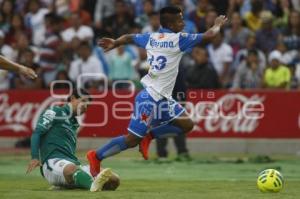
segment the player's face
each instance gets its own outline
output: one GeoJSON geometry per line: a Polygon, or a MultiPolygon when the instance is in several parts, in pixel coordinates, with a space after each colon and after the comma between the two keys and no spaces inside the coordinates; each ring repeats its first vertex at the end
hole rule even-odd
{"type": "Polygon", "coordinates": [[[84,97],[80,98],[80,103],[78,109],[79,107],[79,114],[81,115],[86,112],[87,109],[89,104],[89,100],[88,97],[84,97]]]}
{"type": "Polygon", "coordinates": [[[174,16],[176,16],[174,19],[173,27],[173,31],[177,33],[177,32],[181,32],[184,28],[185,25],[182,13],[180,13],[174,16]]]}
{"type": "Polygon", "coordinates": [[[79,98],[78,99],[74,97],[71,102],[72,104],[73,109],[73,113],[78,116],[79,115],[81,115],[86,112],[86,111],[88,107],[89,101],[88,97],[84,97],[86,96],[79,98]]]}

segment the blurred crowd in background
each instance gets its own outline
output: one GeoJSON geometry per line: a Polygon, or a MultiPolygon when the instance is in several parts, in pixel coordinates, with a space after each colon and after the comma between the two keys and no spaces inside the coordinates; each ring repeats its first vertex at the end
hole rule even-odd
{"type": "MultiPolygon", "coordinates": [[[[179,81],[188,88],[216,89],[220,88],[235,89],[249,89],[266,88],[287,89],[291,90],[300,88],[300,0],[294,0],[0,0],[0,53],[9,59],[31,67],[38,73],[39,78],[35,80],[29,80],[22,76],[4,71],[0,71],[0,90],[15,89],[47,89],[53,80],[71,80],[75,85],[78,75],[86,73],[101,73],[102,76],[86,76],[81,78],[86,88],[102,89],[104,76],[108,78],[110,85],[117,80],[131,80],[139,87],[139,79],[148,72],[147,56],[145,50],[132,45],[120,47],[108,53],[104,53],[102,49],[96,45],[98,39],[102,37],[110,37],[115,38],[127,33],[140,33],[155,32],[159,30],[159,9],[167,5],[177,5],[183,10],[185,23],[184,32],[193,33],[204,32],[213,25],[216,17],[221,14],[228,16],[229,22],[217,37],[210,43],[197,45],[191,52],[185,54],[181,60],[179,81]]],[[[67,84],[57,84],[56,88],[66,88],[67,84]]],[[[120,87],[127,88],[126,84],[120,87]]]]}

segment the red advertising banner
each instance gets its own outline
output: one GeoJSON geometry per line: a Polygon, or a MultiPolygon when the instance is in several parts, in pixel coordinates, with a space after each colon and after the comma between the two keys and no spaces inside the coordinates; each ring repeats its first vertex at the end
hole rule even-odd
{"type": "MultiPolygon", "coordinates": [[[[188,112],[195,123],[194,131],[188,136],[193,137],[226,138],[300,138],[300,92],[270,91],[259,90],[257,91],[245,91],[237,92],[192,90],[188,92],[186,106],[188,112]]],[[[59,95],[51,95],[49,91],[42,90],[38,91],[14,90],[0,93],[0,136],[12,137],[21,136],[30,136],[39,116],[44,109],[54,103],[60,102],[59,95]]],[[[117,93],[109,91],[106,93],[93,93],[95,96],[93,103],[88,109],[82,120],[82,129],[79,136],[88,137],[112,137],[118,135],[127,133],[126,130],[133,106],[134,98],[134,93],[117,93]]]]}

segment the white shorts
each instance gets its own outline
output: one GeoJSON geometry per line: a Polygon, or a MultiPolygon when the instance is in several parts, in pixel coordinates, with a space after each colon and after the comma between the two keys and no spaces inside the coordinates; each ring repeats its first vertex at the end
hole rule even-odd
{"type": "MultiPolygon", "coordinates": [[[[58,158],[53,158],[55,159],[50,159],[45,162],[42,167],[44,176],[47,181],[52,185],[57,186],[69,187],[73,185],[71,185],[67,183],[64,176],[63,171],[66,166],[70,164],[74,164],[74,163],[64,159],[58,158]]],[[[80,168],[91,176],[88,165],[84,165],[86,166],[79,166],[79,168],[80,168]]]]}

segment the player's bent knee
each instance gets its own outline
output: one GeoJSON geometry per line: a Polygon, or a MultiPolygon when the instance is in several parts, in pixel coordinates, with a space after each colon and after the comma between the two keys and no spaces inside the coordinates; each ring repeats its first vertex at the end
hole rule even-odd
{"type": "Polygon", "coordinates": [[[190,119],[189,119],[185,121],[183,126],[182,127],[183,132],[185,133],[189,133],[193,129],[194,125],[193,121],[190,119]]]}
{"type": "Polygon", "coordinates": [[[129,134],[125,137],[125,141],[128,147],[131,148],[136,147],[140,142],[141,140],[142,139],[134,135],[130,134],[129,134]]]}
{"type": "Polygon", "coordinates": [[[68,184],[72,184],[73,182],[73,175],[78,168],[75,164],[69,164],[65,166],[63,172],[65,179],[68,184]]]}

